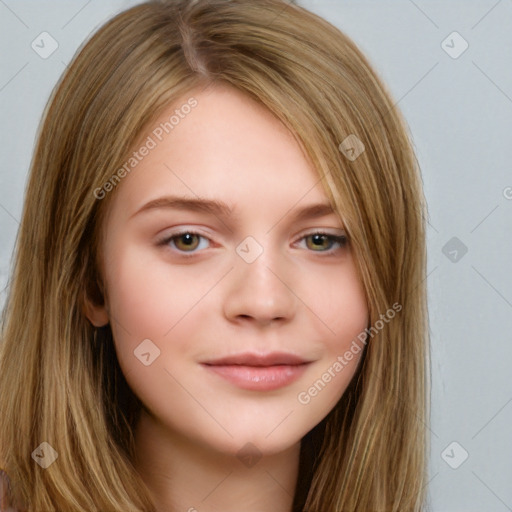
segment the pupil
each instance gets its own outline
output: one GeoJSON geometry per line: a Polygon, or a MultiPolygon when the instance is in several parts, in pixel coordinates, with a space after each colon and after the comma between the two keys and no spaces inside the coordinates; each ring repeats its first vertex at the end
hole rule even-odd
{"type": "Polygon", "coordinates": [[[313,243],[316,245],[324,245],[326,240],[326,239],[325,235],[314,235],[313,238],[313,243]]]}
{"type": "Polygon", "coordinates": [[[193,236],[194,235],[189,234],[185,234],[184,236],[183,234],[182,241],[187,245],[192,245],[194,241],[193,236]]]}

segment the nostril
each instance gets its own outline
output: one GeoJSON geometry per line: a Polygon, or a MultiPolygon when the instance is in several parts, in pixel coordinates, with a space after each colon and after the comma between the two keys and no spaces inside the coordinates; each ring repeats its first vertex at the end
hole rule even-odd
{"type": "Polygon", "coordinates": [[[272,323],[275,321],[280,321],[285,319],[286,318],[282,316],[268,317],[264,317],[259,319],[256,316],[248,314],[240,314],[236,316],[238,320],[253,320],[259,322],[266,323],[264,324],[272,323]]]}

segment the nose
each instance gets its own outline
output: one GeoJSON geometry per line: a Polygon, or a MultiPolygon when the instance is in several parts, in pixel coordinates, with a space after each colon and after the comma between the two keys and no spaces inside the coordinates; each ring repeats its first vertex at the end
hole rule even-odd
{"type": "Polygon", "coordinates": [[[293,287],[289,283],[289,268],[285,275],[283,261],[279,265],[276,257],[271,255],[269,251],[265,251],[254,262],[248,263],[236,255],[235,269],[229,275],[229,280],[225,292],[223,308],[225,317],[231,322],[264,326],[289,322],[295,315],[297,304],[297,298],[293,292],[293,287]]]}

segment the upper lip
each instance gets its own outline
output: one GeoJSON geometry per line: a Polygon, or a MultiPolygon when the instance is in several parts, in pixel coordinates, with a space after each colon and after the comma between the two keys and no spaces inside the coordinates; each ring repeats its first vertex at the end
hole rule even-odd
{"type": "Polygon", "coordinates": [[[268,354],[245,353],[237,354],[206,361],[203,364],[215,366],[240,365],[260,367],[264,367],[278,365],[299,365],[310,362],[291,353],[279,352],[266,353],[268,354]]]}

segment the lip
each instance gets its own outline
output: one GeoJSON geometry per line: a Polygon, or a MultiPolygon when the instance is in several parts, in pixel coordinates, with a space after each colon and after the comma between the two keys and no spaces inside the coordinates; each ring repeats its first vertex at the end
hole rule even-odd
{"type": "Polygon", "coordinates": [[[278,352],[264,354],[246,353],[233,355],[201,363],[203,367],[242,389],[258,391],[269,391],[279,389],[289,385],[295,381],[301,376],[312,361],[305,360],[293,354],[278,352]]]}
{"type": "Polygon", "coordinates": [[[250,352],[236,354],[212,360],[208,360],[202,364],[217,366],[230,365],[239,365],[252,366],[256,367],[282,365],[291,366],[311,362],[293,354],[285,352],[274,352],[263,354],[261,354],[250,352]]]}

